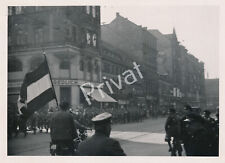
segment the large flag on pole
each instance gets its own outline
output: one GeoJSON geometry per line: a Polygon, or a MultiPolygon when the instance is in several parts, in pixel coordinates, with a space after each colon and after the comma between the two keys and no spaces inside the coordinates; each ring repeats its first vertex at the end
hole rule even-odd
{"type": "Polygon", "coordinates": [[[46,59],[45,60],[36,70],[35,70],[26,74],[20,90],[20,96],[18,100],[18,108],[20,113],[28,114],[30,115],[31,114],[42,107],[50,101],[54,99],[56,99],[56,97],[53,85],[51,80],[51,76],[50,73],[46,59]]]}

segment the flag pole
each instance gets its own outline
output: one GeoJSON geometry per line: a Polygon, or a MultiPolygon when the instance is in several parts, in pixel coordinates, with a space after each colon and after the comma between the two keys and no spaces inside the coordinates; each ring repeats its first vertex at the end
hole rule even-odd
{"type": "Polygon", "coordinates": [[[50,71],[48,64],[46,55],[44,50],[43,49],[43,53],[42,53],[44,57],[45,62],[46,62],[49,73],[50,79],[52,86],[52,87],[55,97],[57,107],[59,107],[58,101],[56,95],[54,87],[52,80],[51,74],[50,71]]]}

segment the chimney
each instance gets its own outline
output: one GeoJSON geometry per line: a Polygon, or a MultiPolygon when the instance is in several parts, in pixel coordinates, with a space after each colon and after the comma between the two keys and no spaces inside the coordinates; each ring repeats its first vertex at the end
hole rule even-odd
{"type": "Polygon", "coordinates": [[[116,17],[120,16],[119,12],[116,12],[116,17]]]}

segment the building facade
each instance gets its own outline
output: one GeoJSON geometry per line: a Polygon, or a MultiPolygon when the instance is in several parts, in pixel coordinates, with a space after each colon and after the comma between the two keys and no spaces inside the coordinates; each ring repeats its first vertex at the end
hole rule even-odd
{"type": "Polygon", "coordinates": [[[8,22],[8,103],[16,103],[22,82],[26,73],[38,66],[43,60],[43,51],[45,52],[50,70],[57,98],[59,102],[66,101],[70,103],[74,108],[81,104],[81,95],[79,86],[85,82],[89,81],[98,84],[101,80],[100,35],[100,6],[82,6],[56,7],[40,6],[36,7],[28,6],[12,6],[7,10],[9,11],[8,22]]]}
{"type": "Polygon", "coordinates": [[[219,79],[206,79],[205,82],[205,88],[207,105],[207,109],[212,111],[216,111],[217,107],[219,107],[219,79]]]}
{"type": "Polygon", "coordinates": [[[204,66],[204,63],[200,61],[195,57],[192,55],[188,53],[182,58],[181,63],[183,65],[182,82],[182,90],[184,90],[184,92],[183,101],[192,105],[202,107],[200,108],[204,108],[206,107],[205,88],[204,66]]]}
{"type": "Polygon", "coordinates": [[[140,84],[142,85],[138,88],[134,88],[134,91],[139,102],[145,105],[149,108],[157,110],[158,104],[158,85],[157,64],[157,60],[156,62],[157,57],[156,38],[150,33],[148,31],[146,27],[145,28],[141,27],[130,21],[126,18],[122,17],[118,12],[115,19],[109,24],[102,25],[101,30],[102,40],[113,46],[126,52],[127,56],[130,56],[136,62],[140,65],[143,72],[144,77],[140,84]]]}
{"type": "Polygon", "coordinates": [[[158,55],[157,59],[159,79],[159,93],[160,109],[167,108],[172,106],[181,111],[185,104],[189,104],[193,106],[199,106],[205,109],[205,102],[204,69],[204,63],[200,61],[192,55],[188,53],[187,49],[182,45],[179,42],[176,35],[175,28],[172,34],[163,34],[157,30],[149,30],[149,32],[153,34],[157,39],[157,45],[158,55]]]}

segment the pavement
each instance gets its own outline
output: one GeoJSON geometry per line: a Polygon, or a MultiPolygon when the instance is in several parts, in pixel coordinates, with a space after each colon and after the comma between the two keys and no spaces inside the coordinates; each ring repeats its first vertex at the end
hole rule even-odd
{"type": "MultiPolygon", "coordinates": [[[[164,129],[165,118],[160,118],[156,119],[148,119],[141,122],[124,124],[117,124],[112,126],[111,137],[118,140],[125,152],[129,156],[169,156],[167,144],[164,141],[165,134],[164,129]]],[[[16,138],[10,139],[8,142],[8,155],[33,156],[50,156],[49,150],[50,134],[44,132],[42,133],[37,133],[35,136],[33,133],[29,133],[25,138],[22,133],[16,138]]],[[[88,136],[94,135],[94,131],[88,131],[88,136]]]]}

